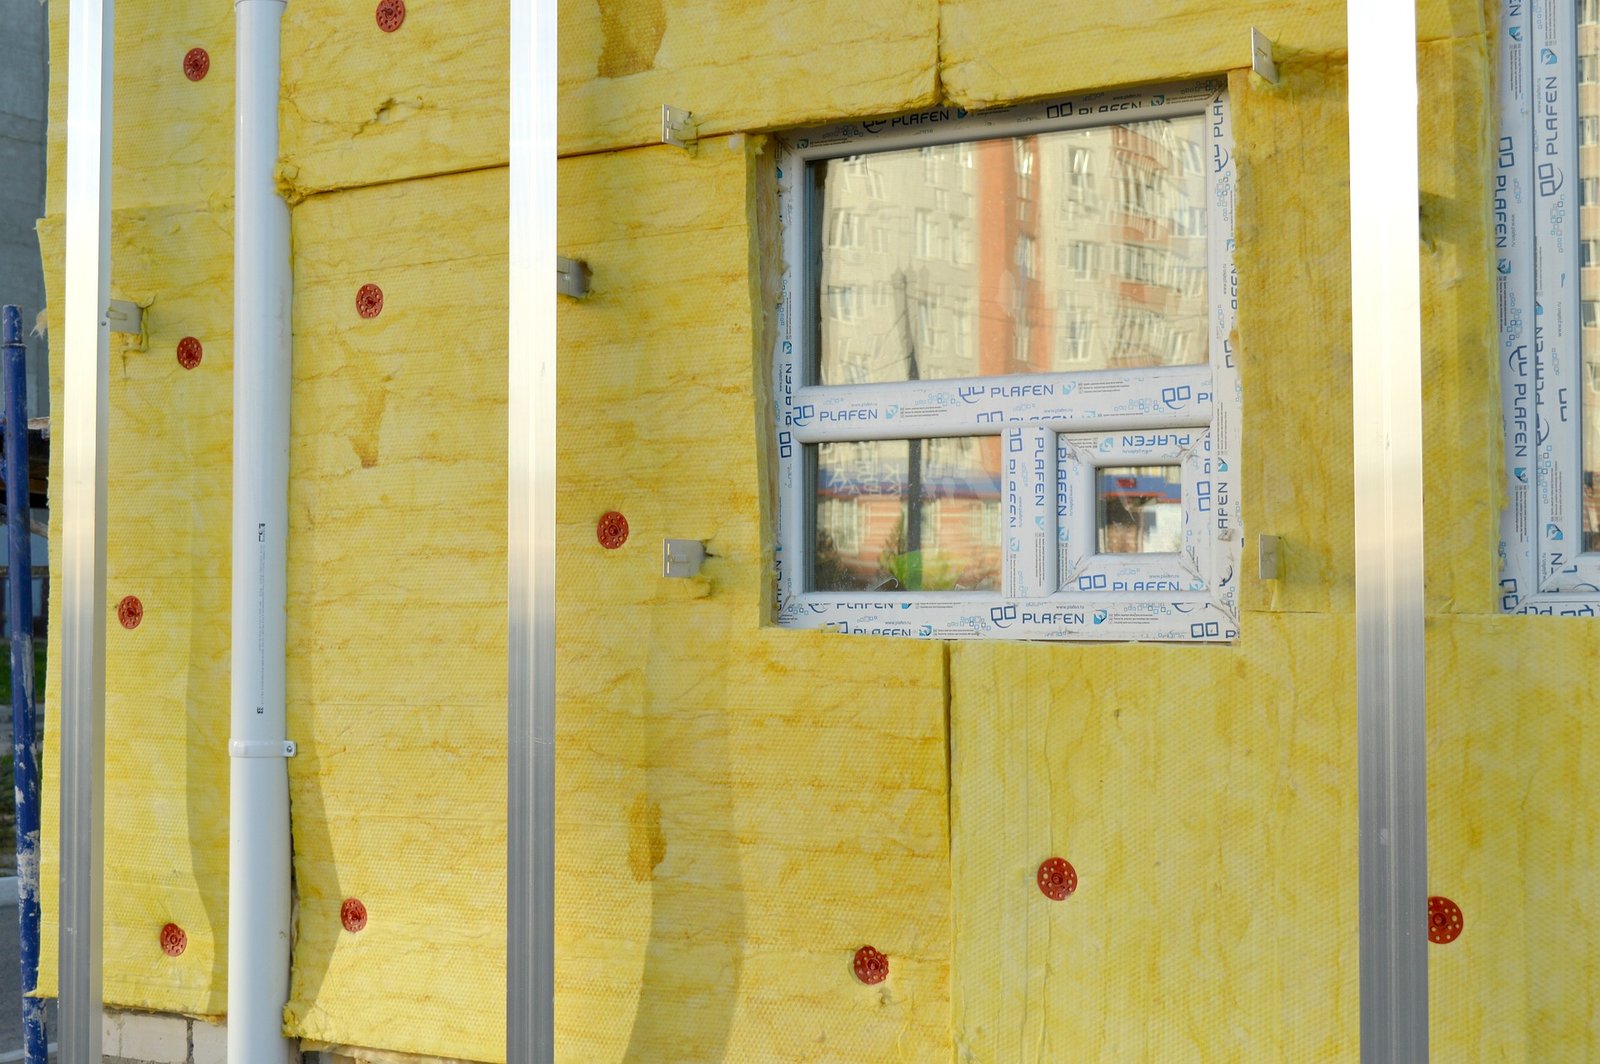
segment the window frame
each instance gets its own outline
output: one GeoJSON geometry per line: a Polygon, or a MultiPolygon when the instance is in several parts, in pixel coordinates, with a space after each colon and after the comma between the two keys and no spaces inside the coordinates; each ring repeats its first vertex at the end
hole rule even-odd
{"type": "Polygon", "coordinates": [[[1574,213],[1582,188],[1578,165],[1577,63],[1560,63],[1559,56],[1577,56],[1578,2],[1562,0],[1558,25],[1534,16],[1538,4],[1505,5],[1499,30],[1497,151],[1491,200],[1491,227],[1496,267],[1496,313],[1502,394],[1503,456],[1507,493],[1500,525],[1500,606],[1505,613],[1594,617],[1600,604],[1600,552],[1583,552],[1583,447],[1580,259],[1584,235],[1574,213]],[[1527,323],[1537,321],[1530,338],[1527,323]]]}
{"type": "Polygon", "coordinates": [[[778,296],[771,383],[774,460],[774,618],[780,626],[915,637],[1117,641],[1228,642],[1239,638],[1238,578],[1244,532],[1239,520],[1240,388],[1234,348],[1238,280],[1233,259],[1236,180],[1226,82],[1212,79],[1178,85],[1092,93],[979,113],[944,106],[881,119],[838,123],[779,135],[774,156],[784,266],[778,296]],[[881,152],[1177,117],[1202,118],[1207,220],[1208,358],[1202,364],[855,384],[817,384],[816,272],[821,267],[809,164],[881,152]],[[810,591],[810,566],[815,554],[814,445],[825,442],[1001,435],[1001,591],[810,591]],[[1072,553],[1082,543],[1084,506],[1093,524],[1094,498],[1082,499],[1085,470],[1124,465],[1175,465],[1182,468],[1185,550],[1177,554],[1072,553]],[[1063,578],[1087,573],[1095,590],[1062,590],[1063,578]]]}

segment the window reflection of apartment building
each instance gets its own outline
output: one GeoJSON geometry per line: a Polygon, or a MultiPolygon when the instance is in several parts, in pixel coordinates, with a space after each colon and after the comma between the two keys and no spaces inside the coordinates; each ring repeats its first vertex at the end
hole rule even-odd
{"type": "MultiPolygon", "coordinates": [[[[822,262],[817,291],[819,384],[844,384],[1205,363],[1207,352],[1203,123],[1199,117],[890,152],[829,162],[818,198],[822,262]]],[[[827,446],[819,452],[817,533],[840,587],[890,586],[881,562],[904,544],[907,519],[915,512],[920,527],[910,546],[968,560],[963,586],[977,573],[998,573],[1002,462],[998,446],[970,446],[971,441],[888,442],[827,446]],[[906,502],[908,486],[920,478],[922,502],[906,502]],[[928,462],[939,460],[914,478],[908,468],[914,458],[928,462]]]]}
{"type": "Polygon", "coordinates": [[[1040,139],[1042,199],[1052,206],[1042,213],[1041,252],[1053,266],[1040,287],[1042,311],[1053,330],[1048,362],[1039,368],[1057,371],[1205,363],[1207,356],[1206,309],[1207,303],[1205,175],[1200,118],[1063,133],[1040,139]]]}
{"type": "Polygon", "coordinates": [[[1600,228],[1600,0],[1580,0],[1578,7],[1578,118],[1580,262],[1580,323],[1582,374],[1581,398],[1584,471],[1582,476],[1583,540],[1585,552],[1600,550],[1600,319],[1600,228]]]}

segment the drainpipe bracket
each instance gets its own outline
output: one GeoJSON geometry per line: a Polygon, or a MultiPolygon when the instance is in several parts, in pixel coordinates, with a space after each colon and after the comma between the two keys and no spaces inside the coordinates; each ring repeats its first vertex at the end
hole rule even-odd
{"type": "Polygon", "coordinates": [[[228,749],[231,757],[255,757],[259,758],[276,757],[293,758],[297,752],[297,747],[294,741],[257,740],[253,741],[231,740],[228,749]]]}

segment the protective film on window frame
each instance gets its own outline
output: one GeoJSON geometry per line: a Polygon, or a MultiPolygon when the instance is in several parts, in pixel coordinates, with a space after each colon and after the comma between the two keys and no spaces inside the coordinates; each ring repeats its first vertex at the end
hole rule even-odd
{"type": "Polygon", "coordinates": [[[799,131],[780,138],[776,162],[785,260],[772,373],[777,474],[776,618],[781,625],[912,637],[1220,641],[1237,638],[1239,386],[1233,350],[1237,287],[1233,261],[1235,175],[1226,94],[1221,81],[1102,93],[977,114],[950,107],[799,131]]]}

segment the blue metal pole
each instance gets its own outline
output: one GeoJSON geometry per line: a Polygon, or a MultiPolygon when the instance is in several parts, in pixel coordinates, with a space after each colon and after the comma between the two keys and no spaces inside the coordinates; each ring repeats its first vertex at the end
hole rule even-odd
{"type": "Polygon", "coordinates": [[[37,984],[40,936],[39,865],[40,799],[35,715],[29,462],[26,387],[26,354],[18,308],[9,304],[3,308],[4,443],[6,507],[9,536],[9,601],[14,769],[16,805],[16,847],[23,1032],[26,1064],[48,1064],[44,1000],[32,996],[37,984]]]}

